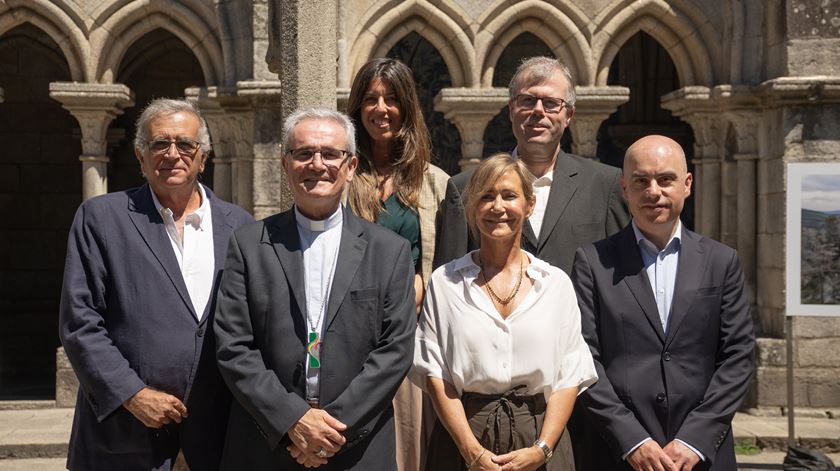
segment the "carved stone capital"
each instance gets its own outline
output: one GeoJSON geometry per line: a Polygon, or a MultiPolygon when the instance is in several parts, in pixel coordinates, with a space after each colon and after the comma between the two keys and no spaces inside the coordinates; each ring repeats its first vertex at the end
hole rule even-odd
{"type": "Polygon", "coordinates": [[[569,124],[572,134],[572,151],[578,155],[591,158],[595,157],[597,149],[597,134],[601,124],[623,104],[629,101],[630,90],[626,87],[612,86],[577,86],[576,91],[577,98],[575,113],[569,124]]]}
{"type": "Polygon", "coordinates": [[[94,155],[105,156],[107,145],[107,129],[113,118],[122,113],[124,109],[134,105],[133,94],[127,86],[120,84],[100,84],[65,82],[51,82],[49,88],[51,97],[57,101],[76,118],[80,125],[82,137],[82,146],[83,154],[89,156],[94,155]]]}
{"type": "Polygon", "coordinates": [[[460,168],[465,169],[478,164],[483,154],[484,142],[483,138],[487,124],[507,105],[509,98],[507,89],[503,88],[480,89],[474,88],[443,88],[435,98],[435,110],[444,113],[444,117],[452,122],[459,130],[461,137],[461,144],[462,158],[459,162],[460,168]]]}

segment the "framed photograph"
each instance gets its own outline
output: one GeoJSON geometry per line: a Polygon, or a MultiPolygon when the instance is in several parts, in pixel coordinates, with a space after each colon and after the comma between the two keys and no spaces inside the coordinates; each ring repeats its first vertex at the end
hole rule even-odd
{"type": "Polygon", "coordinates": [[[840,316],[840,162],[834,163],[791,163],[787,165],[786,290],[787,316],[840,316]]]}

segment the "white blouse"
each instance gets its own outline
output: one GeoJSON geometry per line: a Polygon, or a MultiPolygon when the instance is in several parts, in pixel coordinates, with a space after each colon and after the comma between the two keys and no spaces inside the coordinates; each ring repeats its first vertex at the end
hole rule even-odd
{"type": "Polygon", "coordinates": [[[543,393],[547,399],[553,391],[576,386],[581,392],[598,379],[591,354],[581,334],[581,319],[576,296],[569,277],[561,270],[527,253],[531,261],[525,272],[534,282],[524,301],[505,319],[496,310],[491,300],[476,282],[481,270],[470,253],[439,268],[432,274],[416,335],[414,363],[410,376],[412,381],[426,391],[426,377],[440,378],[454,386],[460,396],[464,391],[487,394],[500,394],[520,385],[526,386],[529,395],[543,393]]]}

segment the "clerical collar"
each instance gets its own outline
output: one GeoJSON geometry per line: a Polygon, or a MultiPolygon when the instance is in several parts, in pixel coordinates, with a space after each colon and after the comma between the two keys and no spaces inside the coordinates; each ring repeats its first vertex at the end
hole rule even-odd
{"type": "Polygon", "coordinates": [[[335,212],[325,219],[321,220],[313,220],[303,215],[296,205],[294,208],[297,225],[306,230],[313,232],[322,232],[340,225],[342,222],[342,208],[340,204],[335,212]]]}

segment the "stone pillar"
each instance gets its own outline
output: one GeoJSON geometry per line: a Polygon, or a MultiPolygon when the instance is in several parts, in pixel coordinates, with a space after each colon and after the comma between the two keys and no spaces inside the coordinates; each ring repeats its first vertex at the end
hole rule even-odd
{"type": "Polygon", "coordinates": [[[695,231],[715,239],[720,238],[721,164],[721,155],[719,123],[720,119],[717,106],[711,99],[710,88],[691,85],[662,96],[662,107],[669,110],[676,116],[687,122],[693,129],[695,140],[694,158],[695,174],[693,189],[695,196],[695,231]]]}
{"type": "Polygon", "coordinates": [[[572,137],[572,150],[574,154],[595,159],[597,150],[597,134],[603,121],[616,111],[619,106],[629,101],[630,90],[626,87],[614,86],[577,86],[576,91],[577,98],[575,114],[570,122],[572,137]]]}
{"type": "Polygon", "coordinates": [[[480,89],[472,88],[443,88],[435,98],[435,110],[444,113],[444,117],[454,123],[461,135],[461,148],[462,156],[458,163],[463,171],[478,165],[483,155],[484,139],[484,132],[488,123],[507,105],[509,98],[507,89],[503,88],[480,89]]]}
{"type": "Polygon", "coordinates": [[[121,114],[123,109],[133,105],[133,93],[123,84],[100,84],[65,82],[52,82],[50,86],[50,97],[58,101],[78,120],[81,129],[83,154],[79,157],[83,168],[83,200],[107,193],[107,168],[108,158],[106,154],[108,126],[115,116],[121,114]]]}

